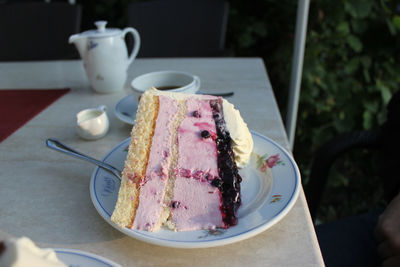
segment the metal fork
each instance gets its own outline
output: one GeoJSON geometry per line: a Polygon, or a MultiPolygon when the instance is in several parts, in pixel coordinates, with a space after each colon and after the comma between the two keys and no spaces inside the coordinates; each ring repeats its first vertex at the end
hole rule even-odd
{"type": "Polygon", "coordinates": [[[83,154],[67,146],[59,141],[55,139],[47,139],[46,141],[46,145],[47,147],[74,157],[85,160],[102,168],[108,171],[114,175],[120,180],[121,180],[122,174],[121,176],[121,171],[107,163],[97,160],[89,156],[83,154]]]}

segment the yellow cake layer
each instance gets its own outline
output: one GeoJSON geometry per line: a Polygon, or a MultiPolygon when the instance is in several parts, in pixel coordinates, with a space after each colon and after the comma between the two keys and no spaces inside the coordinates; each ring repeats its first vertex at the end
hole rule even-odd
{"type": "Polygon", "coordinates": [[[136,116],[136,120],[131,132],[131,140],[124,168],[122,175],[122,179],[117,202],[113,213],[111,217],[112,221],[122,227],[132,227],[135,214],[138,204],[138,199],[140,192],[139,182],[143,180],[145,176],[155,124],[158,113],[159,102],[158,97],[151,94],[143,94],[140,101],[136,116]]]}
{"type": "MultiPolygon", "coordinates": [[[[174,171],[178,161],[178,146],[177,142],[178,134],[178,130],[179,126],[184,118],[187,110],[186,109],[185,100],[177,100],[179,105],[178,109],[178,113],[172,127],[172,132],[173,134],[171,138],[173,140],[171,148],[171,163],[169,173],[169,177],[166,189],[165,200],[164,198],[164,203],[171,203],[173,196],[173,190],[175,182],[176,177],[175,176],[175,171],[174,171]]],[[[163,212],[160,219],[160,223],[172,230],[175,230],[176,228],[172,221],[170,217],[171,215],[171,207],[169,204],[164,206],[163,212]]]]}

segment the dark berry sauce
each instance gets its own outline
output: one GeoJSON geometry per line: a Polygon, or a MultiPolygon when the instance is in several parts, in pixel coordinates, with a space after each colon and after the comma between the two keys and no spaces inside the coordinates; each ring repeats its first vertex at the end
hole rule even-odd
{"type": "Polygon", "coordinates": [[[215,188],[216,187],[220,188],[222,186],[223,182],[220,178],[214,178],[211,182],[211,186],[212,184],[215,188]]]}
{"type": "Polygon", "coordinates": [[[223,220],[227,227],[232,226],[237,224],[237,220],[236,213],[241,203],[240,192],[240,183],[242,179],[238,173],[238,169],[234,160],[234,156],[231,143],[230,133],[227,131],[224,119],[223,120],[222,99],[212,100],[209,102],[213,112],[213,117],[216,125],[217,135],[216,137],[218,169],[220,178],[214,178],[211,184],[219,188],[222,198],[221,212],[222,214],[223,220]]]}
{"type": "Polygon", "coordinates": [[[203,130],[201,133],[201,137],[203,138],[207,138],[211,137],[210,132],[206,130],[203,130]]]}
{"type": "Polygon", "coordinates": [[[178,201],[172,201],[171,203],[171,207],[175,209],[180,207],[181,203],[178,201]]]}
{"type": "Polygon", "coordinates": [[[201,116],[198,110],[195,110],[192,114],[193,117],[200,118],[201,116]]]}

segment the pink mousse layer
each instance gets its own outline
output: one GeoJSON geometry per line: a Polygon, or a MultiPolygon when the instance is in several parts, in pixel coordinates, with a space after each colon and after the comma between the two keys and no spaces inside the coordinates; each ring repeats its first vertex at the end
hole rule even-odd
{"type": "Polygon", "coordinates": [[[216,133],[216,129],[209,100],[201,100],[193,98],[188,98],[186,103],[187,113],[178,129],[178,153],[177,174],[175,183],[172,210],[172,219],[175,224],[178,231],[186,231],[202,229],[213,229],[217,227],[224,227],[220,210],[221,200],[220,194],[218,189],[210,184],[206,177],[210,178],[218,176],[217,154],[217,149],[215,141],[213,137],[216,133]],[[206,138],[200,137],[203,130],[209,131],[212,137],[206,138]],[[200,116],[193,115],[196,110],[200,116]]]}
{"type": "Polygon", "coordinates": [[[178,111],[178,106],[177,101],[165,96],[159,96],[159,110],[150,152],[145,178],[141,185],[139,202],[133,226],[133,229],[152,231],[159,220],[164,205],[163,201],[168,178],[168,171],[170,167],[170,150],[172,142],[171,138],[172,134],[172,125],[178,111]]]}

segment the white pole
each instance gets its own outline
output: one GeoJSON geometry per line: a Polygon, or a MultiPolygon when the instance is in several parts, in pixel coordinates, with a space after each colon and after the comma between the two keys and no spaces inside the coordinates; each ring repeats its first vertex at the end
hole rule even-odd
{"type": "Polygon", "coordinates": [[[294,47],[289,92],[289,96],[287,109],[286,124],[286,130],[288,135],[290,148],[293,150],[294,141],[298,108],[301,82],[304,53],[308,18],[309,6],[310,0],[299,0],[298,3],[296,22],[295,35],[294,47]]]}

